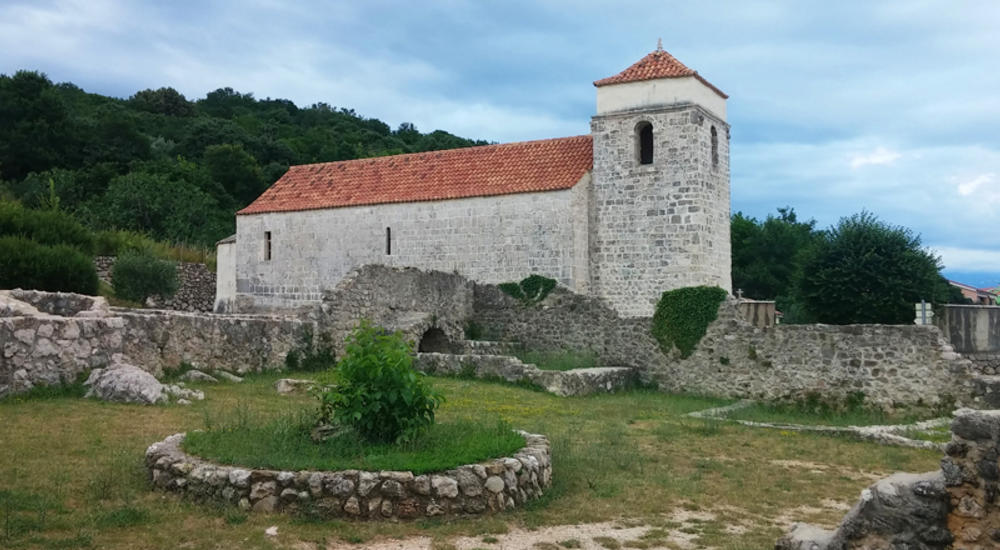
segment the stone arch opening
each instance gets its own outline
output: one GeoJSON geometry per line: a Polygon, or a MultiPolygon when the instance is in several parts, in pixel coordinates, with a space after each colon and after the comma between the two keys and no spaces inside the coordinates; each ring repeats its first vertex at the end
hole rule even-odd
{"type": "Polygon", "coordinates": [[[639,163],[645,165],[653,163],[653,152],[654,144],[652,123],[646,121],[640,121],[636,127],[637,151],[637,156],[639,163]]]}
{"type": "Polygon", "coordinates": [[[436,327],[431,327],[424,332],[418,346],[418,351],[426,353],[451,353],[451,348],[450,342],[444,331],[436,327]]]}

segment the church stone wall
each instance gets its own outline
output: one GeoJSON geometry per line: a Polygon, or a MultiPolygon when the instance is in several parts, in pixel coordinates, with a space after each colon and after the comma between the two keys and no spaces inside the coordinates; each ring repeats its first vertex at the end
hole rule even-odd
{"type": "Polygon", "coordinates": [[[589,175],[569,190],[399,204],[387,204],[294,212],[237,216],[236,285],[237,297],[252,297],[256,307],[286,308],[319,303],[325,290],[333,288],[353,268],[366,264],[380,264],[393,267],[413,267],[459,273],[478,282],[495,283],[519,280],[533,273],[548,276],[571,288],[585,291],[589,281],[587,196],[591,180],[589,175]],[[271,233],[271,260],[265,260],[265,232],[271,233]],[[391,253],[387,255],[387,227],[391,234],[391,253]]]}
{"type": "Polygon", "coordinates": [[[591,208],[591,223],[594,228],[590,254],[593,292],[606,300],[617,311],[626,317],[651,316],[662,291],[688,286],[713,285],[731,290],[729,218],[730,213],[728,125],[699,106],[687,104],[671,107],[636,110],[593,117],[591,126],[594,143],[593,198],[591,208]],[[654,138],[653,163],[640,165],[637,153],[637,125],[641,122],[652,123],[654,138]],[[711,131],[714,126],[717,138],[716,162],[713,162],[711,131]]]}

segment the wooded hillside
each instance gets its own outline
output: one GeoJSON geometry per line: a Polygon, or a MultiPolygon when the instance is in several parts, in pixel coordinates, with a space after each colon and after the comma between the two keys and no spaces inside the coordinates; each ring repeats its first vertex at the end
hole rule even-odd
{"type": "Polygon", "coordinates": [[[12,76],[0,75],[0,199],[18,200],[28,207],[60,210],[96,229],[122,229],[143,232],[158,240],[208,246],[234,231],[234,212],[254,199],[292,165],[479,145],[487,143],[461,138],[440,130],[424,134],[407,122],[392,130],[385,122],[322,103],[303,108],[286,99],[262,99],[227,88],[217,89],[194,102],[171,88],[146,89],[124,99],[89,93],[70,83],[55,84],[42,73],[21,70],[12,76]]]}

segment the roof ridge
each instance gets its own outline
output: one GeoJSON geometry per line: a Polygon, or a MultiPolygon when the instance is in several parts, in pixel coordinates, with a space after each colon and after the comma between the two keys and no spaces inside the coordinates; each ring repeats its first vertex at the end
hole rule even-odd
{"type": "Polygon", "coordinates": [[[574,139],[586,138],[589,139],[593,137],[589,134],[582,134],[578,135],[555,138],[548,138],[515,142],[498,143],[434,150],[367,157],[358,158],[291,165],[288,169],[314,166],[318,166],[342,163],[373,161],[390,158],[396,159],[436,153],[449,153],[462,151],[479,150],[487,148],[495,148],[513,146],[521,146],[544,142],[566,141],[574,139]]]}

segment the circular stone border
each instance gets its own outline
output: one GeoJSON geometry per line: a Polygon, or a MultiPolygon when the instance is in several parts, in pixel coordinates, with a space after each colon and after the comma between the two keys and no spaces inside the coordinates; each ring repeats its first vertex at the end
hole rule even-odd
{"type": "Polygon", "coordinates": [[[200,500],[235,504],[244,510],[265,513],[282,512],[305,512],[327,517],[348,517],[374,519],[405,519],[446,515],[477,514],[512,509],[540,496],[551,483],[551,451],[546,436],[519,431],[527,444],[511,457],[497,458],[436,473],[416,475],[409,471],[285,471],[265,469],[252,469],[214,463],[185,453],[180,447],[186,433],[175,434],[149,446],[145,455],[145,463],[153,486],[200,500]]]}

